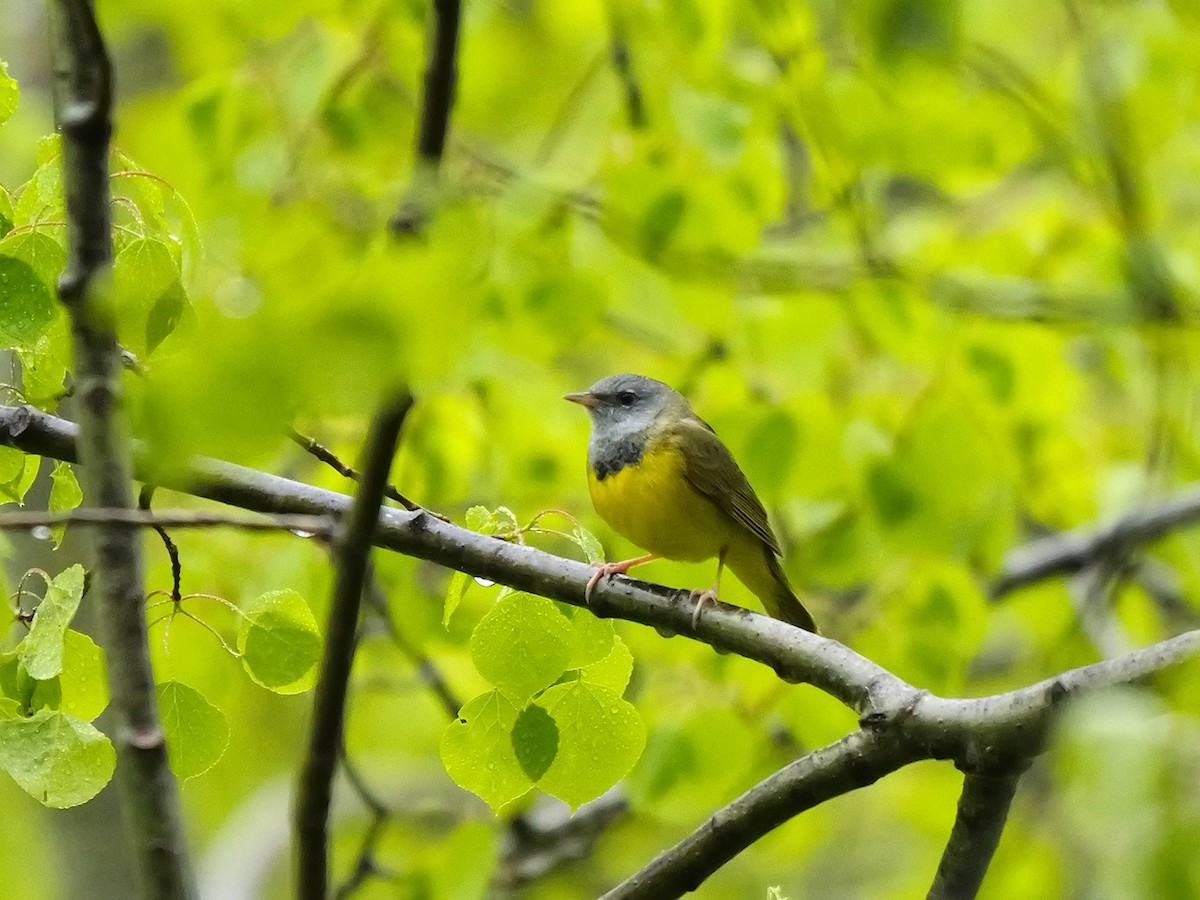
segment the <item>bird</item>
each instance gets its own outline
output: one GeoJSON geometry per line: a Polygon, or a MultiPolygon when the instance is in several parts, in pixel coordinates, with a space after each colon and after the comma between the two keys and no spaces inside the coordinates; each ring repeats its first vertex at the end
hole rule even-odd
{"type": "Polygon", "coordinates": [[[633,559],[599,564],[584,593],[588,602],[598,580],[659,558],[695,562],[717,558],[717,579],[711,589],[691,592],[697,604],[692,619],[695,628],[704,605],[717,599],[722,571],[727,565],[773,617],[815,633],[816,624],[791,587],[780,563],[781,548],[769,523],[767,512],[731,453],[709,424],[697,415],[683,395],[665,383],[642,375],[624,373],[606,377],[582,392],[566,394],[564,399],[585,406],[591,421],[588,455],[588,487],[595,510],[617,533],[649,552],[633,559]]]}

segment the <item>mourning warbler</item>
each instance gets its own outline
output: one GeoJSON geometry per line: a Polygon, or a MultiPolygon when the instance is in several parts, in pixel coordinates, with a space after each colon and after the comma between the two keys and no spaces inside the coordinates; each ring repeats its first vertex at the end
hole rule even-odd
{"type": "Polygon", "coordinates": [[[769,615],[815,633],[815,623],[792,590],[779,561],[780,548],[764,508],[729,450],[680,393],[660,381],[634,374],[618,374],[603,379],[582,392],[564,397],[587,408],[592,424],[588,456],[588,481],[595,510],[615,531],[650,553],[633,559],[600,565],[588,584],[587,596],[601,577],[626,573],[631,567],[659,558],[686,561],[718,560],[717,581],[710,590],[694,592],[697,603],[694,622],[705,602],[716,599],[723,567],[727,566],[760,599],[769,615]]]}

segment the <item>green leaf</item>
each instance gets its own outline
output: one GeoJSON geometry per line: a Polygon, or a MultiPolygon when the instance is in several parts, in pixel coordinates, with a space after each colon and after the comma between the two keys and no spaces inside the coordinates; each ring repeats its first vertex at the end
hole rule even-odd
{"type": "Polygon", "coordinates": [[[28,674],[20,658],[24,645],[23,640],[15,649],[0,655],[0,689],[6,697],[18,704],[20,714],[27,715],[41,708],[57,709],[61,706],[62,693],[58,676],[43,680],[35,679],[28,674]]]}
{"type": "Polygon", "coordinates": [[[18,225],[38,224],[44,222],[62,222],[65,217],[65,203],[62,180],[61,145],[52,145],[47,148],[47,152],[55,152],[51,158],[44,158],[39,152],[39,167],[22,189],[14,209],[14,223],[18,225]]]}
{"type": "Polygon", "coordinates": [[[174,330],[187,303],[178,264],[165,244],[158,239],[140,238],[131,242],[116,255],[113,271],[113,294],[116,307],[118,332],[123,344],[139,355],[145,355],[152,351],[174,330]]]}
{"type": "Polygon", "coordinates": [[[550,685],[562,675],[570,661],[572,642],[572,629],[570,621],[560,613],[553,602],[544,598],[519,592],[514,592],[500,599],[478,624],[472,636],[470,645],[472,660],[481,675],[521,704],[536,692],[550,685]]]}
{"type": "MultiPolygon", "coordinates": [[[[27,263],[41,282],[46,293],[50,295],[54,293],[57,278],[65,266],[66,256],[64,247],[42,230],[27,229],[15,234],[9,234],[0,240],[0,254],[27,263]]],[[[53,167],[59,168],[57,160],[53,167]]],[[[31,188],[27,185],[26,192],[31,188]]],[[[19,211],[13,214],[19,216],[19,211]]]]}
{"type": "Polygon", "coordinates": [[[8,483],[20,477],[23,473],[27,454],[15,448],[0,445],[0,484],[8,483]]]}
{"type": "Polygon", "coordinates": [[[604,659],[614,647],[615,633],[611,621],[600,619],[587,610],[579,608],[572,608],[574,613],[571,617],[571,653],[566,669],[575,669],[590,665],[604,659]]]}
{"type": "Polygon", "coordinates": [[[460,711],[458,719],[447,727],[440,744],[440,755],[446,771],[457,784],[481,797],[494,811],[526,793],[533,784],[522,768],[513,745],[512,731],[517,719],[517,709],[500,691],[494,690],[470,700],[460,711]]]}
{"type": "Polygon", "coordinates": [[[614,641],[611,651],[601,660],[585,667],[580,670],[580,677],[586,682],[607,688],[619,695],[623,693],[630,680],[633,668],[633,655],[620,637],[614,635],[614,641]]]}
{"type": "Polygon", "coordinates": [[[558,728],[559,741],[557,754],[547,771],[538,782],[539,787],[564,801],[574,808],[600,795],[628,773],[641,754],[646,740],[645,729],[634,707],[608,688],[580,680],[551,687],[536,702],[550,714],[558,728]]]}
{"type": "Polygon", "coordinates": [[[30,677],[41,680],[52,678],[62,672],[63,662],[64,638],[68,627],[75,614],[83,595],[85,576],[83,566],[75,564],[51,580],[43,599],[36,609],[30,631],[22,642],[21,661],[30,677]]]}
{"type": "Polygon", "coordinates": [[[0,124],[8,119],[16,110],[19,100],[19,89],[17,81],[8,74],[6,64],[0,59],[0,124]]]}
{"type": "Polygon", "coordinates": [[[316,621],[308,605],[297,592],[289,589],[265,593],[243,607],[237,643],[244,668],[255,682],[277,693],[290,694],[305,691],[315,683],[321,648],[321,638],[316,621]]]}
{"type": "MultiPolygon", "coordinates": [[[[72,468],[69,463],[58,461],[51,472],[52,483],[47,507],[51,513],[66,513],[77,508],[82,501],[83,494],[72,468]]],[[[66,523],[51,525],[52,538],[56,547],[61,544],[66,528],[66,523]]]]}
{"type": "Polygon", "coordinates": [[[115,769],[116,753],[108,738],[87,722],[58,711],[41,710],[27,718],[0,718],[0,765],[25,791],[48,807],[65,808],[81,804],[95,796],[110,780],[115,769]]]}
{"type": "Polygon", "coordinates": [[[61,691],[61,700],[59,707],[63,712],[85,721],[93,721],[105,708],[109,700],[104,652],[89,636],[74,630],[67,630],[64,638],[62,664],[62,670],[58,679],[61,691]]]}
{"type": "Polygon", "coordinates": [[[450,578],[444,602],[442,622],[443,627],[448,627],[451,618],[473,580],[465,572],[455,571],[450,578]]]}
{"type": "Polygon", "coordinates": [[[491,534],[498,530],[498,522],[492,511],[482,506],[474,506],[467,510],[465,518],[467,528],[480,533],[491,534]]]}
{"type": "Polygon", "coordinates": [[[589,531],[580,525],[576,525],[571,532],[571,537],[584,553],[585,560],[591,564],[602,563],[604,559],[604,552],[600,541],[589,531]]]}
{"type": "Polygon", "coordinates": [[[558,747],[558,729],[554,721],[543,708],[534,703],[520,712],[512,729],[511,738],[515,754],[522,769],[529,778],[535,782],[546,772],[555,757],[558,747]]]}
{"type": "Polygon", "coordinates": [[[25,496],[34,483],[41,464],[41,457],[22,453],[7,447],[0,447],[0,456],[11,461],[10,453],[18,454],[21,458],[19,472],[8,481],[0,482],[0,500],[11,500],[19,503],[24,501],[25,496]]]}
{"type": "Polygon", "coordinates": [[[8,234],[13,226],[14,211],[11,197],[7,191],[0,187],[0,238],[8,234]]]}
{"type": "Polygon", "coordinates": [[[70,350],[65,319],[61,315],[47,333],[39,337],[30,348],[18,348],[17,352],[21,362],[22,392],[26,402],[44,409],[51,409],[63,395],[63,385],[68,366],[70,350]]]}
{"type": "Polygon", "coordinates": [[[0,252],[0,339],[5,347],[32,347],[37,338],[43,334],[57,315],[54,296],[29,263],[0,252]]]}
{"type": "Polygon", "coordinates": [[[157,684],[158,705],[168,748],[171,766],[177,777],[184,780],[200,775],[212,768],[225,752],[229,739],[229,728],[225,715],[196,689],[175,680],[157,684]]]}

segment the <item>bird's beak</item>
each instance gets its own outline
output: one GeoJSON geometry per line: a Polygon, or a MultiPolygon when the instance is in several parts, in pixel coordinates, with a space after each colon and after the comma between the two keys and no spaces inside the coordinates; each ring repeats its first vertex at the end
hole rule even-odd
{"type": "Polygon", "coordinates": [[[576,403],[588,408],[592,408],[596,405],[597,399],[595,395],[585,390],[584,392],[570,393],[564,396],[565,400],[576,403]]]}

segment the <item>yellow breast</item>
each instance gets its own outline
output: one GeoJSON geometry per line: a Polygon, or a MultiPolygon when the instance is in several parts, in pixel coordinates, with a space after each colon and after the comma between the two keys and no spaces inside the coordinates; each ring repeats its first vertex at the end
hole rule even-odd
{"type": "Polygon", "coordinates": [[[733,521],[688,482],[684,475],[684,460],[677,449],[668,445],[656,448],[648,447],[639,462],[625,467],[601,480],[589,470],[590,494],[597,513],[619,534],[651,553],[675,560],[698,561],[714,557],[736,537],[737,528],[733,521]]]}

